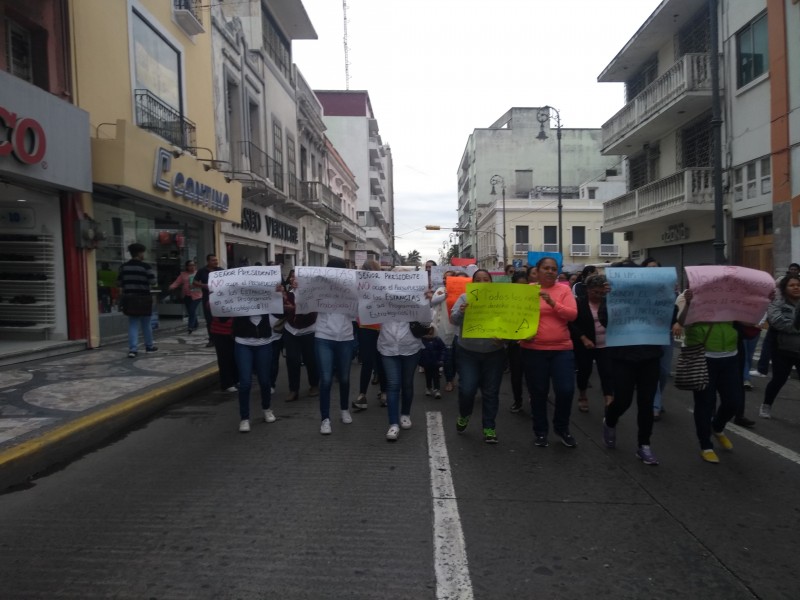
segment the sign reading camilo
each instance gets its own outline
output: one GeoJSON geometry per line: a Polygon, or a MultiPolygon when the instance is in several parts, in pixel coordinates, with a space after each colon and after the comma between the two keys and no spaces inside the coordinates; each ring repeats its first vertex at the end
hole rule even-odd
{"type": "Polygon", "coordinates": [[[38,121],[29,117],[21,117],[0,105],[0,157],[13,156],[21,163],[28,165],[33,165],[41,162],[44,158],[47,147],[47,141],[44,129],[38,121]],[[5,137],[1,136],[4,129],[6,133],[5,137]]]}
{"type": "Polygon", "coordinates": [[[280,266],[254,266],[209,272],[210,306],[213,317],[233,317],[283,313],[283,294],[276,290],[281,281],[280,266]]]}

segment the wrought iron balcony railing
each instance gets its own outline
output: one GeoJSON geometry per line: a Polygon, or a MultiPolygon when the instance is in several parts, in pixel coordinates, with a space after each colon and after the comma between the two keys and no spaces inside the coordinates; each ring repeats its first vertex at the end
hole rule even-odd
{"type": "Polygon", "coordinates": [[[135,116],[137,126],[152,132],[167,140],[175,146],[186,149],[191,153],[195,152],[196,127],[195,123],[181,115],[181,113],[164,102],[157,96],[146,89],[138,89],[134,91],[136,112],[135,116]]]}

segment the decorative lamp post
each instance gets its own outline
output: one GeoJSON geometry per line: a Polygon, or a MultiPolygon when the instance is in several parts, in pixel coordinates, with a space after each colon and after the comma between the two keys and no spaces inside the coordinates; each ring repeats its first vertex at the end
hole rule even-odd
{"type": "Polygon", "coordinates": [[[557,159],[558,181],[558,202],[557,206],[558,212],[558,243],[559,253],[563,255],[563,240],[562,235],[563,231],[562,210],[562,170],[561,163],[562,159],[561,150],[561,129],[562,125],[559,111],[553,107],[549,106],[545,106],[540,108],[537,114],[537,119],[540,123],[540,131],[536,138],[539,140],[547,140],[548,138],[544,128],[544,124],[554,118],[556,124],[557,138],[557,159]]]}
{"type": "Polygon", "coordinates": [[[502,200],[502,208],[503,214],[502,218],[503,224],[503,232],[502,236],[503,250],[503,266],[504,270],[508,263],[507,256],[506,231],[506,208],[505,203],[506,189],[504,179],[502,176],[495,174],[490,178],[491,190],[490,195],[496,196],[495,186],[499,184],[501,186],[502,200]]]}

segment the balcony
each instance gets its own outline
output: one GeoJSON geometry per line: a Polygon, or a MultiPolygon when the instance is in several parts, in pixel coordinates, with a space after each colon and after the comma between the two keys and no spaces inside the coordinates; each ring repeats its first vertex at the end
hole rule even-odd
{"type": "Polygon", "coordinates": [[[702,114],[711,108],[711,87],[710,58],[708,54],[686,54],[602,126],[602,154],[617,155],[629,154],[631,148],[637,149],[647,142],[659,139],[670,131],[702,114]]]}
{"type": "Polygon", "coordinates": [[[644,223],[654,223],[671,219],[677,214],[688,212],[701,213],[714,211],[712,172],[711,168],[694,168],[680,171],[674,174],[641,187],[627,194],[605,202],[603,207],[604,219],[603,230],[607,232],[616,231],[628,231],[634,226],[644,223]]]}
{"type": "Polygon", "coordinates": [[[201,10],[202,0],[173,0],[173,5],[175,21],[184,31],[189,36],[200,34],[205,32],[202,22],[201,10]]]}
{"type": "Polygon", "coordinates": [[[362,228],[358,226],[355,222],[348,218],[343,216],[339,222],[329,224],[329,230],[330,234],[350,242],[364,242],[366,238],[362,228]]]}
{"type": "Polygon", "coordinates": [[[620,252],[618,244],[599,244],[598,255],[600,257],[620,257],[620,252]]]}
{"type": "Polygon", "coordinates": [[[342,199],[337,195],[327,186],[320,182],[310,181],[299,181],[300,191],[300,199],[303,204],[313,209],[318,216],[328,221],[338,222],[343,219],[342,210],[342,199]]]}
{"type": "Polygon", "coordinates": [[[585,257],[591,255],[591,248],[589,244],[570,244],[569,249],[570,256],[575,257],[585,257]]]}
{"type": "Polygon", "coordinates": [[[371,195],[370,198],[370,205],[369,203],[370,212],[372,212],[377,220],[382,224],[386,224],[386,217],[383,211],[383,207],[384,203],[379,196],[371,195]]]}
{"type": "Polygon", "coordinates": [[[531,249],[531,244],[527,243],[515,243],[513,246],[513,255],[523,255],[527,256],[527,254],[531,249]]]}
{"type": "Polygon", "coordinates": [[[134,93],[135,99],[136,125],[155,134],[168,141],[175,146],[186,149],[194,155],[196,143],[196,124],[182,116],[180,112],[171,107],[147,89],[136,89],[134,93]]]}

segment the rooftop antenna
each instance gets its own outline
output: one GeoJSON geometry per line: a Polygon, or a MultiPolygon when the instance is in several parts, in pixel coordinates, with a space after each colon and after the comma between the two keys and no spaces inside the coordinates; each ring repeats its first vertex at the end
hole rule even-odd
{"type": "Polygon", "coordinates": [[[345,76],[346,90],[349,90],[350,86],[350,74],[349,70],[350,66],[347,27],[348,20],[347,15],[347,0],[342,0],[343,10],[343,37],[345,72],[345,76]]]}

